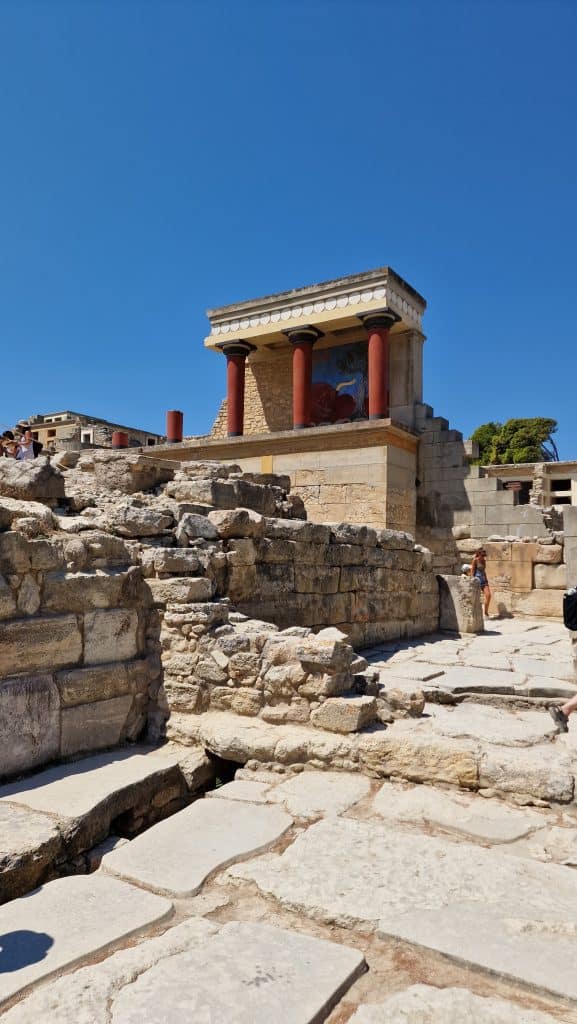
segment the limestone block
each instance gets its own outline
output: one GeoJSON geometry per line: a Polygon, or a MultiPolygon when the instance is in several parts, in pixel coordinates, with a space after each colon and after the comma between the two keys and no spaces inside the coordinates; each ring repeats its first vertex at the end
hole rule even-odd
{"type": "Polygon", "coordinates": [[[565,565],[552,565],[536,564],[534,568],[535,589],[552,589],[565,590],[567,586],[567,570],[565,565]]]}
{"type": "Polygon", "coordinates": [[[47,457],[41,456],[33,460],[23,462],[10,459],[2,459],[0,463],[0,495],[16,499],[28,501],[36,501],[53,506],[57,505],[65,494],[63,474],[51,465],[47,457]]]}
{"type": "Polygon", "coordinates": [[[92,457],[93,471],[96,482],[105,489],[121,491],[126,494],[151,490],[173,479],[174,468],[164,460],[156,461],[149,455],[108,452],[93,452],[92,457]]]}
{"type": "Polygon", "coordinates": [[[425,698],[422,690],[418,689],[402,689],[394,688],[382,690],[380,694],[380,699],[386,707],[395,712],[402,712],[412,717],[418,717],[423,713],[425,705],[425,698]]]}
{"type": "Polygon", "coordinates": [[[147,585],[152,596],[153,604],[158,605],[164,605],[168,603],[186,604],[191,602],[210,601],[213,595],[214,586],[212,581],[203,577],[191,577],[187,576],[167,579],[147,579],[147,585]]]}
{"type": "Polygon", "coordinates": [[[49,573],[45,578],[43,593],[43,608],[50,612],[61,612],[70,611],[81,612],[88,609],[117,607],[120,603],[123,589],[128,577],[126,572],[108,572],[98,570],[92,572],[70,573],[49,573]]]}
{"type": "Polygon", "coordinates": [[[487,573],[491,589],[506,589],[523,592],[529,592],[533,587],[533,567],[531,561],[514,561],[510,559],[502,561],[491,560],[487,558],[487,573]]]}
{"type": "Polygon", "coordinates": [[[557,544],[547,545],[539,542],[533,561],[540,564],[559,565],[563,560],[563,547],[557,544]]]}
{"type": "Polygon", "coordinates": [[[167,512],[148,507],[120,506],[107,506],[106,517],[115,531],[122,536],[126,538],[156,536],[170,529],[174,524],[173,516],[167,512]]]}
{"type": "Polygon", "coordinates": [[[307,521],[288,519],[265,518],[265,535],[270,538],[284,540],[297,540],[301,542],[319,544],[329,544],[332,529],[328,526],[307,521]]]}
{"type": "Polygon", "coordinates": [[[230,540],[228,544],[227,561],[230,566],[254,565],[257,559],[257,552],[254,541],[248,538],[230,540]]]}
{"type": "Polygon", "coordinates": [[[295,592],[295,571],[293,565],[288,565],[273,563],[262,563],[257,566],[257,590],[263,598],[270,597],[276,597],[285,592],[295,592]]]}
{"type": "Polygon", "coordinates": [[[224,539],[248,537],[262,537],[265,531],[265,525],[263,517],[258,513],[250,509],[239,508],[232,510],[213,510],[208,515],[208,519],[215,527],[219,536],[224,539]]]}
{"type": "Polygon", "coordinates": [[[454,631],[461,633],[482,633],[484,627],[481,600],[481,589],[476,581],[460,576],[438,575],[440,605],[439,614],[439,629],[454,631]]]}
{"type": "Polygon", "coordinates": [[[230,709],[237,714],[248,716],[254,716],[258,715],[262,708],[264,703],[264,698],[261,692],[253,688],[240,687],[232,690],[232,696],[230,702],[230,709]]]}
{"type": "Polygon", "coordinates": [[[369,725],[376,719],[377,703],[375,697],[362,696],[329,698],[317,708],[312,711],[310,717],[311,723],[318,728],[325,729],[332,732],[343,733],[357,732],[369,725]]]}
{"type": "Polygon", "coordinates": [[[160,548],[149,552],[154,569],[159,573],[175,574],[179,576],[188,575],[203,575],[198,554],[194,548],[160,548]]]}
{"type": "Polygon", "coordinates": [[[23,895],[35,888],[49,871],[52,864],[62,856],[62,838],[56,825],[47,815],[35,813],[26,808],[17,805],[0,804],[0,904],[23,895]]]}
{"type": "MultiPolygon", "coordinates": [[[[34,615],[38,612],[40,605],[40,589],[34,577],[30,574],[26,574],[23,578],[18,591],[18,598],[17,600],[18,610],[21,615],[34,615]]],[[[62,610],[71,610],[67,608],[62,610]]]]}
{"type": "Polygon", "coordinates": [[[82,640],[75,614],[59,616],[16,620],[0,624],[0,678],[18,673],[52,670],[62,667],[78,663],[82,653],[82,640]]]}
{"type": "Polygon", "coordinates": [[[365,546],[368,547],[375,546],[377,542],[377,534],[376,530],[370,527],[352,524],[344,522],[335,525],[331,527],[331,539],[333,543],[345,543],[365,546]]]}
{"type": "Polygon", "coordinates": [[[60,713],[60,703],[57,689],[50,675],[38,675],[0,681],[0,778],[30,770],[56,757],[59,751],[60,713]]]}
{"type": "Polygon", "coordinates": [[[563,510],[563,530],[566,538],[573,537],[577,537],[577,506],[566,506],[563,510]]]}
{"type": "Polygon", "coordinates": [[[14,617],[17,613],[15,596],[12,590],[3,576],[0,576],[0,619],[8,619],[14,617]]]}
{"type": "Polygon", "coordinates": [[[119,696],[136,693],[147,693],[149,685],[160,673],[160,665],[157,658],[151,656],[140,660],[102,664],[83,668],[64,670],[56,673],[55,680],[60,696],[61,706],[66,707],[106,700],[119,696]]]}
{"type": "Polygon", "coordinates": [[[97,750],[116,746],[122,739],[133,702],[131,694],[85,704],[80,704],[62,709],[61,721],[60,757],[66,757],[84,752],[97,750]]]}
{"type": "Polygon", "coordinates": [[[250,601],[254,599],[259,592],[260,584],[260,579],[257,583],[257,567],[253,564],[240,564],[231,566],[228,577],[227,591],[227,595],[233,603],[250,601]]]}
{"type": "Polygon", "coordinates": [[[13,531],[9,531],[0,534],[0,572],[4,574],[20,573],[28,571],[31,567],[29,551],[29,542],[23,537],[21,533],[13,531]]]}
{"type": "Polygon", "coordinates": [[[572,800],[574,791],[574,780],[569,759],[555,756],[543,748],[529,749],[505,749],[496,747],[487,749],[480,762],[479,787],[495,789],[501,791],[528,795],[547,801],[566,803],[572,800]]]}
{"type": "Polygon", "coordinates": [[[84,663],[88,665],[109,662],[113,660],[126,660],[134,658],[138,652],[138,616],[135,611],[121,609],[89,611],[84,615],[84,663]]]}
{"type": "Polygon", "coordinates": [[[389,730],[363,735],[359,752],[362,765],[373,775],[380,778],[395,777],[415,782],[445,783],[468,789],[478,789],[478,759],[475,747],[471,744],[447,738],[437,738],[417,733],[395,733],[396,725],[389,730]]]}
{"type": "Polygon", "coordinates": [[[526,562],[533,563],[536,561],[538,552],[539,545],[537,543],[517,541],[511,544],[511,558],[513,562],[526,562]]]}
{"type": "Polygon", "coordinates": [[[187,513],[181,517],[179,524],[180,529],[184,531],[191,540],[198,538],[209,540],[218,540],[218,532],[215,526],[205,516],[191,513],[187,513]]]}
{"type": "Polygon", "coordinates": [[[260,541],[256,547],[257,557],[258,561],[266,564],[287,563],[294,561],[296,554],[296,543],[291,540],[286,540],[275,538],[265,538],[260,541]]]}
{"type": "Polygon", "coordinates": [[[340,569],[337,567],[329,567],[321,566],[317,567],[297,564],[295,567],[295,588],[298,593],[336,593],[339,588],[340,569]]]}
{"type": "Polygon", "coordinates": [[[563,593],[559,590],[545,589],[536,589],[527,594],[512,595],[512,603],[514,611],[523,615],[553,618],[562,618],[563,593]]]}
{"type": "Polygon", "coordinates": [[[241,682],[246,684],[247,680],[255,680],[259,673],[261,665],[261,660],[258,654],[240,651],[231,656],[225,669],[229,677],[237,682],[241,682]]]}

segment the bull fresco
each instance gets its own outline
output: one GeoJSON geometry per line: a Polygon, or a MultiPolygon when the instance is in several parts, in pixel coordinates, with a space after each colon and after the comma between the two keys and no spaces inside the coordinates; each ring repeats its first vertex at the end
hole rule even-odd
{"type": "Polygon", "coordinates": [[[313,351],[311,418],[314,424],[331,423],[368,418],[368,357],[366,340],[341,346],[313,351]]]}

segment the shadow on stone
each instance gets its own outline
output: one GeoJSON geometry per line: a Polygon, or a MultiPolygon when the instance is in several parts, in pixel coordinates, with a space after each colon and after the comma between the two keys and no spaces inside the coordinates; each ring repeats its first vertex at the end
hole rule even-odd
{"type": "Polygon", "coordinates": [[[10,932],[0,936],[0,973],[9,973],[38,962],[44,959],[55,941],[48,934],[24,929],[10,932]]]}

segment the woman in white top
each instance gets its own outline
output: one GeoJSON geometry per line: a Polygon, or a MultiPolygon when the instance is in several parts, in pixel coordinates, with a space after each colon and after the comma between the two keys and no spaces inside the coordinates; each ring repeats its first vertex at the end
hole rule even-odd
{"type": "Polygon", "coordinates": [[[33,445],[33,438],[30,430],[26,430],[23,436],[19,441],[18,450],[16,456],[17,460],[22,461],[32,459],[35,457],[33,445]]]}

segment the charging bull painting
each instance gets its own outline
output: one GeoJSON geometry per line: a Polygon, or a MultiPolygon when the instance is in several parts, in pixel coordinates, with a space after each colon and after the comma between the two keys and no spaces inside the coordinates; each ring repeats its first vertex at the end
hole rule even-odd
{"type": "Polygon", "coordinates": [[[360,342],[313,352],[311,417],[314,424],[329,423],[367,418],[368,385],[367,380],[367,342],[360,342]]]}

